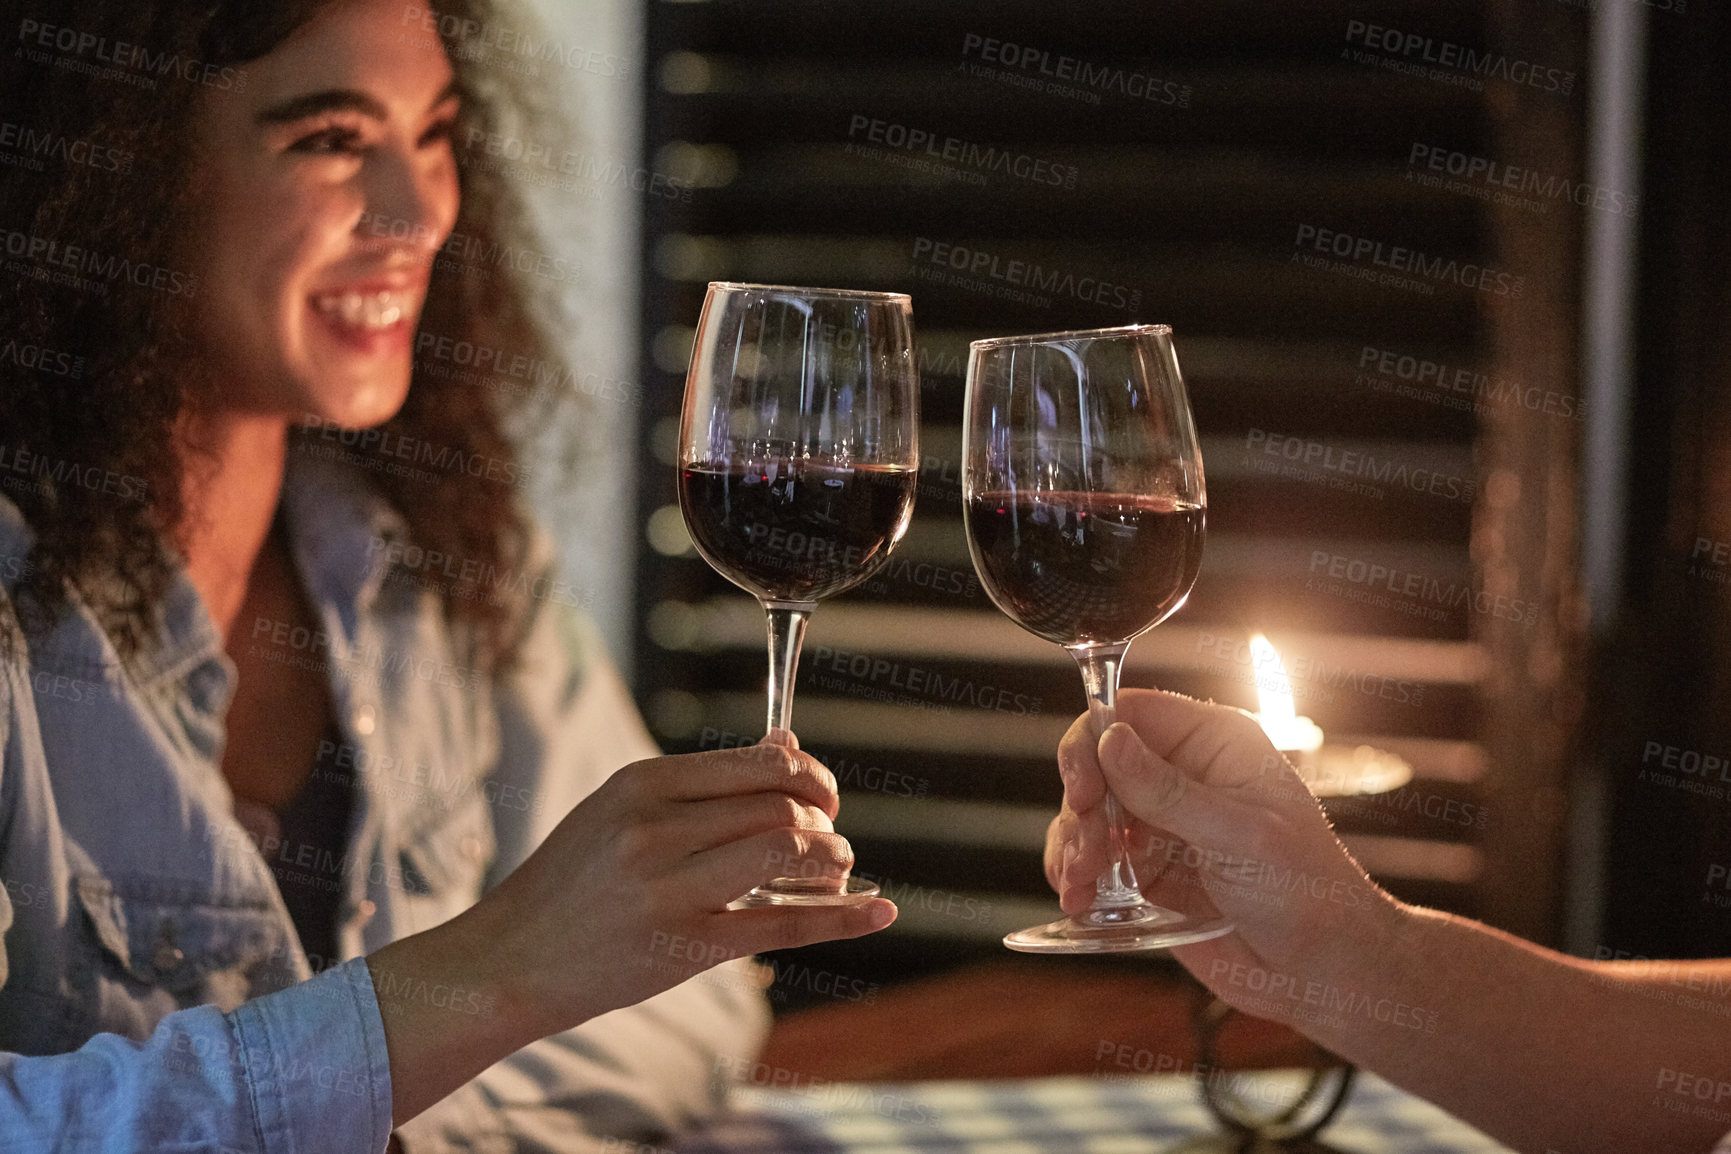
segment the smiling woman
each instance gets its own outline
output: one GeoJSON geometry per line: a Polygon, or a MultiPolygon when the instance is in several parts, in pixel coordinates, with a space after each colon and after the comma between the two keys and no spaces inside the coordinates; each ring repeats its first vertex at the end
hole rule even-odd
{"type": "Polygon", "coordinates": [[[451,133],[460,108],[458,83],[436,37],[404,43],[386,12],[363,6],[338,6],[276,48],[246,94],[201,100],[192,129],[208,160],[194,176],[191,199],[201,210],[205,257],[197,261],[207,298],[198,311],[199,335],[220,377],[249,383],[225,402],[258,410],[298,412],[351,427],[373,425],[394,415],[406,398],[411,372],[411,336],[425,298],[435,255],[452,232],[460,195],[451,133]],[[386,226],[355,231],[357,219],[386,226]],[[364,75],[368,88],[351,87],[364,75]]]}
{"type": "MultiPolygon", "coordinates": [[[[0,83],[7,165],[0,166],[0,410],[0,1112],[0,1148],[335,1150],[565,1149],[584,1135],[652,1141],[716,1106],[719,1078],[760,1040],[767,1015],[749,953],[881,929],[893,905],[729,911],[729,902],[793,861],[834,872],[852,859],[833,827],[835,779],[784,733],[756,747],[661,758],[515,492],[524,469],[505,431],[514,414],[479,375],[423,372],[413,354],[424,339],[547,364],[557,302],[523,288],[514,254],[535,251],[521,203],[496,174],[468,167],[452,142],[538,123],[537,99],[478,67],[489,28],[526,27],[470,4],[430,11],[389,0],[306,0],[289,4],[64,2],[33,7],[0,83]],[[697,957],[670,955],[668,941],[703,943],[697,957]]],[[[536,418],[556,420],[568,397],[538,395],[536,418]]]]}
{"type": "MultiPolygon", "coordinates": [[[[38,547],[23,587],[51,606],[68,582],[85,596],[124,649],[141,640],[140,608],[162,596],[170,576],[157,537],[187,531],[185,468],[209,443],[197,416],[220,404],[385,428],[444,450],[443,462],[510,458],[504,399],[421,372],[409,392],[414,329],[545,360],[557,299],[535,299],[485,261],[436,259],[455,231],[465,252],[532,251],[524,205],[498,172],[461,166],[450,145],[453,126],[490,133],[509,114],[549,121],[543,98],[502,72],[453,72],[441,40],[394,4],[369,7],[304,0],[284,5],[67,5],[58,17],[37,6],[21,26],[26,65],[4,72],[4,108],[53,154],[56,140],[118,161],[0,168],[11,264],[0,315],[20,342],[83,359],[82,386],[72,391],[51,373],[16,374],[0,397],[0,426],[7,442],[43,464],[27,483],[6,488],[35,529],[38,547]],[[149,500],[118,502],[92,486],[54,482],[56,462],[138,479],[149,500]]],[[[509,486],[476,483],[450,466],[433,482],[377,468],[373,478],[426,546],[502,568],[521,564],[528,537],[509,486]]],[[[475,594],[448,599],[448,610],[486,625],[490,658],[507,654],[509,606],[475,594]]],[[[463,11],[456,28],[486,26],[487,11],[463,11]]],[[[536,403],[565,406],[572,398],[541,394],[536,403]]]]}

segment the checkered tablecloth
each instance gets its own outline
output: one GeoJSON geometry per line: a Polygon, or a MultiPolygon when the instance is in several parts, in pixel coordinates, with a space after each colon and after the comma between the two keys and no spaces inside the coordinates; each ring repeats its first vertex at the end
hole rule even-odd
{"type": "MultiPolygon", "coordinates": [[[[806,1090],[739,1090],[733,1112],[676,1144],[677,1154],[733,1154],[745,1151],[778,1151],[796,1154],[947,1152],[958,1154],[1114,1154],[1179,1148],[1191,1152],[1234,1149],[1233,1144],[1196,1141],[1221,1132],[1201,1102],[1195,1080],[1181,1075],[1153,1075],[1120,1080],[1073,1077],[991,1081],[942,1081],[907,1083],[825,1083],[806,1090]]],[[[1508,1149],[1428,1103],[1362,1072],[1346,1105],[1320,1137],[1330,1146],[1358,1154],[1509,1154],[1508,1149]]]]}

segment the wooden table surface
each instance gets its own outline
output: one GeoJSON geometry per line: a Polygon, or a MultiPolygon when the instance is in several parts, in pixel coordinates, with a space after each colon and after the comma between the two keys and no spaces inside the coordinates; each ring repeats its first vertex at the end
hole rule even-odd
{"type": "MultiPolygon", "coordinates": [[[[1163,971],[1077,970],[1040,958],[1009,958],[882,989],[869,1001],[829,1004],[793,1012],[778,1018],[761,1061],[823,1079],[853,1081],[1018,1078],[1053,1075],[1185,1072],[1196,1068],[1194,1012],[1206,993],[1188,977],[1163,971]]],[[[1219,1064],[1233,1068],[1307,1065],[1318,1052],[1310,1042],[1280,1024],[1239,1016],[1221,1034],[1219,1064]]]]}

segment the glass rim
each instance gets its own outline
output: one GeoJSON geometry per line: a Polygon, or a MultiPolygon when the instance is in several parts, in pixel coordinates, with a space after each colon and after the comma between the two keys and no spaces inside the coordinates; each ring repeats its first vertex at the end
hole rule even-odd
{"type": "Polygon", "coordinates": [[[912,301],[909,293],[874,290],[840,289],[817,287],[743,282],[713,281],[708,283],[708,290],[738,291],[745,290],[794,293],[829,299],[860,299],[880,301],[912,301]]]}
{"type": "Polygon", "coordinates": [[[1072,330],[1034,334],[1022,334],[981,339],[970,342],[970,348],[976,350],[996,348],[1011,345],[1055,344],[1070,340],[1107,338],[1118,336],[1147,335],[1172,335],[1171,325],[1149,323],[1080,330],[1072,330]]]}

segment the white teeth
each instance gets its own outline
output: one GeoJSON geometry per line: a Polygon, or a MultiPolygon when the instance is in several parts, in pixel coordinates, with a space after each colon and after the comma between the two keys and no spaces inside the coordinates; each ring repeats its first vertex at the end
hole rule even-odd
{"type": "Polygon", "coordinates": [[[313,297],[313,303],[320,312],[334,317],[346,325],[355,328],[378,329],[390,327],[402,319],[407,310],[409,295],[404,291],[384,290],[371,293],[350,292],[321,294],[313,297]]]}

